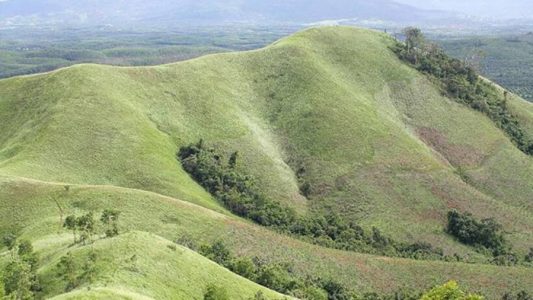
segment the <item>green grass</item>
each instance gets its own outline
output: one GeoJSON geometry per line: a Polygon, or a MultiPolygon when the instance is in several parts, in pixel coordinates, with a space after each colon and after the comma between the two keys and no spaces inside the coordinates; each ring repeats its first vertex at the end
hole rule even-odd
{"type": "Polygon", "coordinates": [[[60,253],[54,253],[47,265],[41,268],[40,275],[45,279],[41,282],[45,287],[44,294],[49,295],[60,295],[57,299],[104,299],[112,294],[128,298],[149,299],[202,299],[208,285],[212,284],[226,289],[231,299],[245,299],[252,298],[258,291],[262,291],[267,297],[280,300],[283,296],[258,285],[233,273],[189,249],[176,245],[172,242],[148,233],[136,232],[130,232],[115,238],[96,241],[93,245],[81,247],[71,247],[60,253]],[[93,283],[88,286],[82,286],[66,295],[61,295],[65,289],[66,283],[58,279],[56,266],[60,256],[69,250],[75,258],[81,261],[93,250],[98,256],[96,266],[98,273],[93,283]]]}
{"type": "MultiPolygon", "coordinates": [[[[457,279],[468,287],[495,296],[507,289],[531,289],[529,269],[390,259],[323,249],[273,233],[232,216],[184,172],[175,157],[178,148],[201,139],[227,153],[238,150],[241,156],[240,169],[257,177],[261,191],[273,199],[293,206],[299,213],[336,211],[366,227],[375,226],[399,241],[428,241],[449,253],[467,254],[480,261],[481,256],[444,233],[447,211],[452,208],[471,211],[477,218],[494,217],[503,225],[519,255],[523,255],[533,244],[533,160],[518,150],[488,118],[443,96],[431,82],[401,62],[389,48],[394,42],[389,36],[372,31],[345,27],[327,27],[307,30],[256,51],[211,55],[179,63],[154,67],[128,68],[94,65],[79,65],[44,74],[0,80],[0,171],[1,233],[14,228],[36,243],[45,240],[59,228],[56,199],[70,211],[101,210],[111,205],[123,211],[126,229],[150,232],[172,241],[185,231],[200,242],[210,242],[223,236],[238,253],[294,262],[299,273],[338,277],[343,283],[363,291],[385,291],[404,286],[424,289],[451,279],[457,279]],[[307,199],[300,196],[296,171],[302,167],[306,168],[302,179],[312,184],[312,195],[307,199]],[[468,178],[467,183],[456,173],[460,168],[468,178]],[[67,193],[65,184],[76,185],[67,193]]],[[[533,107],[520,98],[512,97],[510,103],[531,135],[533,107]]],[[[51,243],[41,251],[53,251],[55,244],[51,243]]],[[[92,293],[110,293],[108,289],[92,293]]]]}
{"type": "MultiPolygon", "coordinates": [[[[524,289],[531,291],[530,267],[501,267],[460,263],[450,263],[434,261],[416,261],[405,259],[382,257],[323,248],[287,237],[249,223],[190,203],[148,192],[107,186],[72,186],[68,192],[59,184],[52,184],[17,178],[2,178],[3,185],[0,194],[5,212],[16,212],[16,215],[6,213],[2,215],[0,228],[9,228],[19,233],[22,238],[32,239],[43,266],[39,273],[45,278],[53,278],[51,272],[59,257],[70,251],[87,251],[89,247],[72,247],[72,234],[59,229],[60,217],[58,202],[65,215],[93,211],[97,215],[105,208],[121,209],[120,229],[123,234],[118,238],[127,245],[132,236],[150,237],[149,242],[132,241],[134,248],[149,249],[158,241],[164,244],[153,248],[162,251],[168,244],[184,235],[189,236],[199,245],[221,240],[230,246],[235,254],[261,258],[271,262],[290,262],[299,276],[320,276],[324,278],[333,278],[361,292],[375,291],[392,292],[400,288],[426,290],[437,284],[455,279],[470,290],[481,291],[490,296],[501,296],[502,291],[524,289]],[[140,230],[154,234],[136,233],[140,230]]],[[[113,264],[119,264],[134,255],[134,250],[111,250],[110,258],[103,249],[99,253],[110,259],[104,261],[113,264]]],[[[134,293],[144,282],[133,282],[128,285],[109,281],[108,286],[120,286],[134,293]]],[[[45,291],[50,296],[59,293],[64,283],[60,282],[45,291]]],[[[98,240],[94,247],[99,248],[111,244],[120,244],[112,240],[98,240]]],[[[95,287],[105,285],[109,268],[98,272],[104,277],[95,287]]],[[[112,265],[111,270],[123,270],[112,265]]],[[[150,252],[146,249],[148,258],[152,259],[150,252]]],[[[167,261],[158,257],[155,261],[167,261]]],[[[159,288],[152,288],[155,294],[159,288]]]]}

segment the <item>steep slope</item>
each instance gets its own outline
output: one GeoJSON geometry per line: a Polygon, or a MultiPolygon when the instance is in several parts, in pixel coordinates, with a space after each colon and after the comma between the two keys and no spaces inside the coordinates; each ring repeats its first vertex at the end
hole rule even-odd
{"type": "MultiPolygon", "coordinates": [[[[452,208],[471,211],[477,218],[493,217],[503,225],[519,255],[524,255],[533,244],[533,159],[517,149],[503,132],[485,116],[443,96],[433,83],[401,62],[390,49],[395,40],[385,34],[353,28],[329,27],[306,30],[258,51],[213,55],[176,64],[143,68],[121,68],[93,65],[81,65],[45,74],[0,80],[0,172],[3,191],[0,195],[2,223],[0,233],[16,230],[36,241],[51,233],[59,226],[56,208],[50,200],[65,200],[72,211],[100,210],[118,200],[130,230],[148,231],[175,240],[177,231],[189,233],[201,242],[223,236],[244,253],[296,261],[300,273],[338,274],[344,282],[362,289],[384,291],[403,286],[422,288],[456,277],[472,288],[487,290],[490,295],[498,295],[502,288],[492,283],[502,281],[505,288],[530,288],[530,270],[523,268],[501,268],[498,275],[485,275],[496,267],[389,259],[322,249],[269,232],[233,217],[183,170],[175,156],[179,147],[202,140],[228,154],[239,150],[239,170],[257,177],[262,194],[298,209],[299,214],[336,212],[368,228],[375,226],[398,241],[426,241],[443,248],[447,254],[480,255],[444,233],[446,214],[452,208]],[[176,198],[205,207],[209,210],[181,202],[178,209],[171,207],[176,198]],[[310,186],[309,197],[302,197],[299,188],[303,183],[310,186]],[[272,237],[281,241],[276,249],[268,244],[272,237]],[[64,185],[80,185],[71,191],[65,190],[64,185]],[[62,182],[58,185],[30,181],[62,182]]],[[[517,97],[510,97],[509,104],[531,135],[533,106],[517,97]]]]}

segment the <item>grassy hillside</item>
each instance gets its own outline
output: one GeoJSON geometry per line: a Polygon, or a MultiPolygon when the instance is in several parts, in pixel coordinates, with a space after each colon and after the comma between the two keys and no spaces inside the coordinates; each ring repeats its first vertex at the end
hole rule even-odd
{"type": "MultiPolygon", "coordinates": [[[[260,191],[270,198],[295,208],[300,214],[337,212],[367,228],[374,226],[400,241],[424,241],[443,248],[447,254],[479,256],[474,250],[459,243],[444,232],[447,211],[453,208],[470,211],[478,218],[493,217],[502,224],[518,254],[522,256],[533,246],[533,160],[515,147],[490,119],[443,96],[437,87],[422,75],[402,63],[390,49],[394,42],[389,36],[371,31],[344,27],[328,27],[306,30],[258,51],[212,55],[176,64],[141,68],[122,68],[94,65],[79,65],[45,74],[0,80],[0,130],[1,220],[0,233],[16,230],[26,237],[43,245],[43,253],[65,246],[48,242],[59,228],[58,206],[73,212],[98,211],[110,205],[123,211],[126,230],[148,231],[172,241],[185,232],[201,243],[224,237],[238,253],[294,262],[298,273],[338,277],[343,282],[364,291],[390,291],[398,287],[426,288],[451,279],[462,281],[470,288],[495,296],[505,289],[531,289],[530,269],[518,267],[508,268],[483,265],[393,259],[324,249],[273,233],[232,216],[182,169],[175,156],[179,147],[202,140],[228,154],[238,150],[240,155],[239,170],[257,178],[260,191]],[[310,196],[303,197],[298,188],[304,183],[310,186],[310,196]]],[[[513,96],[509,102],[531,135],[533,105],[513,96]]],[[[122,292],[103,288],[92,291],[93,295],[122,292]]],[[[119,237],[125,244],[139,235],[119,237]]],[[[125,287],[124,293],[139,293],[135,288],[125,287]]]]}
{"type": "MultiPolygon", "coordinates": [[[[375,256],[335,250],[319,247],[281,235],[241,220],[215,212],[187,202],[147,192],[107,186],[72,186],[67,193],[62,184],[53,184],[18,178],[2,178],[0,197],[4,211],[17,212],[16,216],[6,212],[2,217],[1,229],[13,226],[23,237],[32,239],[44,266],[39,270],[43,277],[53,276],[51,270],[57,263],[59,257],[69,251],[84,253],[88,247],[72,248],[72,235],[64,230],[59,230],[60,218],[58,203],[65,215],[87,211],[101,212],[105,208],[120,209],[122,213],[120,230],[126,232],[116,240],[100,240],[94,244],[97,249],[112,245],[112,251],[102,249],[101,253],[114,265],[101,271],[96,287],[121,287],[129,292],[137,292],[145,284],[141,281],[127,281],[131,277],[121,277],[117,283],[114,276],[110,277],[106,275],[115,268],[126,276],[137,277],[127,271],[127,261],[135,254],[140,258],[145,255],[148,260],[165,262],[172,253],[166,246],[183,236],[188,236],[199,245],[223,239],[238,255],[261,258],[267,261],[292,263],[297,274],[302,277],[319,275],[325,278],[334,278],[360,292],[393,292],[400,288],[423,290],[455,278],[471,291],[480,291],[489,296],[501,296],[504,291],[523,289],[531,292],[530,267],[503,267],[431,261],[421,261],[375,256]],[[119,245],[129,245],[129,249],[115,248],[119,245]],[[138,229],[155,235],[137,233],[138,229]],[[156,249],[164,254],[154,253],[149,249],[156,249]]],[[[165,299],[173,298],[165,295],[171,288],[158,292],[157,286],[151,285],[150,292],[139,292],[146,296],[160,295],[165,299]]],[[[176,279],[184,276],[183,267],[174,269],[165,266],[164,272],[177,272],[176,279]]],[[[48,296],[59,292],[59,286],[65,283],[59,282],[46,291],[48,296]]],[[[145,272],[155,272],[154,267],[148,265],[145,272]]],[[[209,278],[220,280],[216,274],[209,278]]],[[[180,283],[175,289],[183,288],[180,283]]]]}
{"type": "MultiPolygon", "coordinates": [[[[56,299],[81,299],[87,297],[98,299],[121,296],[127,299],[202,299],[208,284],[213,284],[226,288],[231,299],[248,299],[253,297],[258,291],[262,291],[268,298],[280,299],[284,296],[268,290],[237,275],[196,253],[184,247],[177,246],[172,242],[147,233],[131,232],[114,239],[99,241],[93,245],[71,250],[76,258],[86,256],[90,250],[102,255],[97,263],[98,275],[89,292],[83,287],[64,295],[59,295],[56,299]]],[[[53,279],[56,271],[52,266],[58,261],[51,258],[50,264],[42,268],[41,272],[44,278],[50,278],[49,282],[43,282],[46,287],[45,291],[46,295],[61,294],[65,283],[53,279]]]]}

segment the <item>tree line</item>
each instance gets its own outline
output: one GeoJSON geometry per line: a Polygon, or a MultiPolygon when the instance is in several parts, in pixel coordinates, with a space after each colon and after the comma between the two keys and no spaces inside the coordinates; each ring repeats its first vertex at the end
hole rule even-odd
{"type": "Polygon", "coordinates": [[[313,243],[337,249],[392,256],[420,259],[432,259],[453,260],[453,257],[446,257],[441,249],[435,248],[430,244],[424,242],[402,243],[384,235],[378,228],[373,227],[370,232],[364,229],[355,222],[346,220],[338,214],[333,212],[325,216],[316,214],[304,216],[298,216],[292,208],[270,199],[261,193],[253,176],[243,174],[238,167],[238,152],[233,152],[228,159],[224,159],[224,155],[213,148],[208,148],[201,139],[200,142],[181,147],[177,155],[183,167],[192,177],[196,181],[232,212],[240,216],[252,220],[261,225],[273,228],[283,233],[291,234],[313,243]]]}
{"type": "MultiPolygon", "coordinates": [[[[391,293],[383,294],[373,292],[361,293],[331,278],[309,277],[303,278],[295,272],[293,266],[289,263],[281,263],[269,262],[260,258],[236,257],[222,241],[216,241],[211,244],[205,244],[198,247],[188,236],[182,236],[175,242],[198,252],[213,261],[235,273],[268,288],[299,299],[312,300],[433,300],[481,300],[485,298],[480,294],[473,294],[465,292],[454,280],[424,292],[406,289],[401,289],[391,293]]],[[[203,300],[230,300],[225,287],[209,284],[206,289],[203,300]]],[[[511,292],[504,293],[501,300],[532,300],[533,296],[523,290],[517,293],[511,292]]],[[[259,290],[250,300],[265,300],[269,299],[259,290]]]]}
{"type": "MultiPolygon", "coordinates": [[[[378,228],[372,227],[369,232],[353,221],[348,221],[338,214],[333,212],[325,216],[316,214],[300,216],[291,208],[269,198],[261,193],[253,176],[244,174],[238,166],[238,152],[232,152],[226,160],[223,153],[211,147],[206,146],[203,139],[196,143],[181,147],[177,155],[184,169],[202,186],[233,213],[252,220],[261,225],[270,227],[280,232],[292,235],[309,242],[331,248],[365,253],[417,259],[470,262],[459,254],[445,255],[442,249],[433,247],[430,243],[419,241],[412,243],[399,242],[385,235],[378,228]]],[[[462,242],[473,247],[490,258],[482,263],[502,265],[516,264],[522,260],[528,266],[533,258],[533,250],[524,260],[518,259],[503,236],[502,227],[492,219],[475,221],[469,213],[461,214],[455,211],[448,214],[448,226],[444,230],[462,242]]]]}
{"type": "Polygon", "coordinates": [[[533,155],[533,141],[527,137],[518,119],[509,109],[507,104],[509,95],[507,91],[501,92],[492,84],[481,78],[473,66],[462,61],[448,56],[442,49],[435,44],[427,42],[421,30],[417,28],[411,27],[404,29],[405,43],[397,42],[393,49],[400,59],[406,62],[419,71],[427,75],[441,86],[446,95],[455,100],[485,114],[500,128],[504,131],[514,144],[523,152],[528,155],[533,155]]]}

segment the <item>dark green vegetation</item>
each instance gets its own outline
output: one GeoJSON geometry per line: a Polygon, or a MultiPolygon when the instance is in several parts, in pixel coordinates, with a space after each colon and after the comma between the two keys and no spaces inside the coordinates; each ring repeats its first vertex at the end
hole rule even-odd
{"type": "MultiPolygon", "coordinates": [[[[278,263],[273,264],[263,261],[259,258],[235,257],[222,241],[218,241],[210,245],[202,245],[199,249],[201,254],[223,266],[242,276],[269,288],[300,299],[319,300],[416,300],[420,299],[433,300],[458,300],[462,299],[481,300],[484,296],[473,294],[467,294],[460,289],[456,282],[452,281],[441,286],[437,286],[425,293],[402,289],[390,294],[367,293],[363,294],[344,286],[333,279],[313,278],[300,278],[295,273],[291,264],[287,263],[282,264],[278,263]]],[[[216,286],[209,286],[203,299],[228,299],[224,289],[216,286]]],[[[516,294],[508,293],[503,294],[502,300],[530,300],[531,296],[525,290],[516,294]]],[[[253,299],[266,299],[258,293],[253,299]]],[[[190,243],[185,245],[187,247],[191,247],[190,243]]],[[[191,248],[196,249],[196,245],[191,248]]]]}
{"type": "Polygon", "coordinates": [[[17,240],[15,236],[10,234],[3,237],[4,245],[10,253],[10,260],[0,272],[3,285],[3,291],[5,295],[14,299],[33,299],[35,293],[39,292],[41,288],[37,274],[38,264],[38,258],[34,252],[32,244],[27,240],[17,240]]]}
{"type": "Polygon", "coordinates": [[[427,43],[419,29],[409,27],[406,31],[406,44],[398,44],[395,51],[401,59],[408,62],[418,70],[435,78],[441,84],[444,91],[449,97],[457,100],[487,115],[507,134],[520,150],[529,155],[533,155],[533,139],[524,132],[524,127],[520,123],[518,118],[508,109],[507,104],[509,93],[506,91],[502,91],[489,82],[481,78],[474,69],[458,59],[452,58],[436,45],[427,43]]]}
{"type": "Polygon", "coordinates": [[[240,50],[256,49],[264,46],[283,36],[296,31],[296,27],[273,26],[268,28],[259,26],[242,27],[234,26],[207,27],[169,30],[114,30],[110,28],[48,29],[27,28],[7,29],[0,29],[0,78],[50,71],[59,68],[81,63],[97,63],[124,66],[156,65],[184,60],[208,54],[240,50]]]}
{"type": "Polygon", "coordinates": [[[484,53],[480,68],[482,74],[500,84],[529,101],[533,101],[533,33],[522,35],[511,35],[492,37],[469,37],[437,40],[438,42],[448,54],[459,59],[469,61],[475,55],[481,51],[484,53]]]}
{"type": "Polygon", "coordinates": [[[475,246],[483,247],[491,251],[496,256],[506,254],[508,247],[502,233],[501,232],[503,227],[492,219],[486,219],[479,221],[472,217],[473,216],[469,213],[462,214],[456,211],[450,211],[448,214],[448,221],[447,232],[456,237],[463,243],[475,246]]]}
{"type": "Polygon", "coordinates": [[[297,235],[317,244],[338,249],[369,253],[418,259],[451,259],[444,256],[442,249],[434,249],[431,244],[420,242],[409,244],[399,243],[383,235],[378,228],[372,227],[371,233],[367,233],[362,227],[353,222],[348,222],[334,212],[330,213],[325,216],[316,215],[298,216],[295,210],[270,199],[261,193],[255,185],[256,181],[253,176],[243,174],[236,168],[238,152],[233,152],[227,163],[221,152],[207,146],[201,139],[198,143],[180,148],[177,155],[186,171],[198,182],[235,214],[252,220],[261,225],[273,227],[281,232],[297,235]]]}
{"type": "MultiPolygon", "coordinates": [[[[34,251],[32,243],[27,240],[19,240],[15,234],[9,233],[3,237],[3,244],[10,253],[10,260],[1,272],[3,280],[3,290],[8,299],[19,299],[23,300],[30,299],[42,298],[41,293],[45,287],[41,286],[37,272],[39,265],[39,259],[37,255],[34,251]]],[[[66,282],[65,290],[68,291],[75,289],[84,283],[92,283],[97,273],[96,267],[97,254],[92,250],[81,266],[70,252],[66,255],[62,257],[57,265],[57,275],[66,282]]],[[[79,242],[85,244],[93,242],[93,236],[98,235],[97,226],[92,211],[79,217],[73,215],[67,216],[62,226],[73,231],[74,240],[74,244],[79,242]],[[79,239],[75,238],[78,231],[79,239]]],[[[118,226],[118,217],[120,212],[115,210],[107,209],[103,211],[100,219],[102,223],[105,237],[113,237],[119,235],[118,226]]]]}
{"type": "MultiPolygon", "coordinates": [[[[309,29],[257,51],[217,54],[165,66],[121,68],[97,65],[78,65],[49,73],[0,80],[0,236],[10,233],[31,242],[40,261],[37,273],[43,291],[38,294],[44,298],[202,299],[210,286],[224,287],[230,299],[249,299],[261,290],[266,298],[279,299],[282,295],[234,273],[199,254],[172,242],[186,235],[187,244],[210,245],[220,239],[235,257],[255,258],[272,266],[290,264],[290,273],[300,280],[319,278],[329,279],[362,295],[373,292],[385,296],[403,288],[420,292],[455,278],[466,291],[482,291],[491,299],[499,299],[505,291],[532,293],[531,268],[520,265],[500,266],[485,263],[495,258],[445,232],[448,211],[472,212],[474,220],[493,218],[505,228],[505,238],[519,259],[527,257],[533,244],[533,206],[530,199],[533,186],[533,163],[489,117],[443,94],[441,85],[399,59],[391,49],[397,42],[385,33],[342,27],[309,29]],[[461,261],[420,260],[347,251],[317,245],[312,237],[287,233],[273,226],[260,226],[231,212],[222,201],[192,177],[175,157],[179,149],[203,138],[221,154],[222,173],[236,172],[235,179],[250,176],[254,188],[233,188],[246,203],[256,195],[294,211],[297,220],[339,215],[332,227],[336,233],[337,224],[358,224],[370,238],[375,227],[381,236],[401,244],[423,241],[442,249],[444,256],[460,255],[461,261]],[[62,228],[67,216],[83,217],[92,212],[100,238],[114,226],[100,221],[103,210],[119,210],[119,235],[73,244],[73,230],[62,228]],[[82,274],[92,250],[98,255],[94,263],[95,276],[66,293],[66,287],[82,274]],[[65,260],[66,269],[78,269],[67,278],[57,275],[60,261],[70,253],[75,263],[65,260]]],[[[531,104],[509,93],[507,106],[529,136],[533,133],[533,109],[531,104]]],[[[9,262],[9,251],[2,247],[0,257],[1,269],[9,262]]]]}

